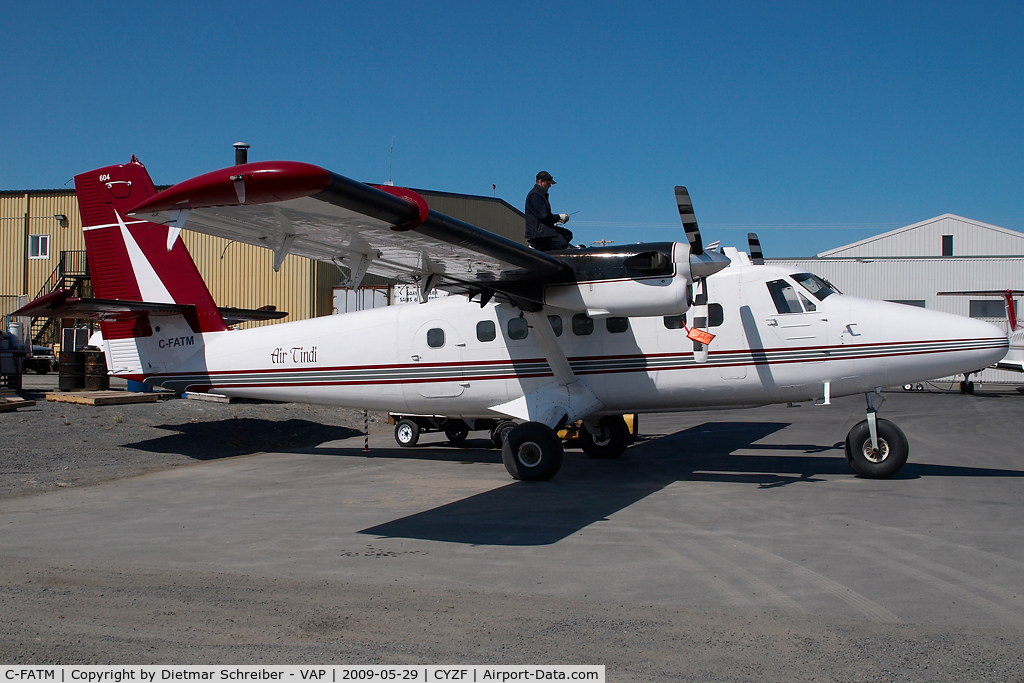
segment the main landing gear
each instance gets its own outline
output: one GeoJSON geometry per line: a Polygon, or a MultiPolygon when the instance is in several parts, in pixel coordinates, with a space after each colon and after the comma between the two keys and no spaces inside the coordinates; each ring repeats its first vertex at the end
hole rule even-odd
{"type": "Polygon", "coordinates": [[[974,371],[976,372],[964,373],[964,379],[959,384],[959,393],[973,395],[975,392],[975,384],[970,378],[972,374],[981,371],[974,371]]]}
{"type": "Polygon", "coordinates": [[[563,459],[563,446],[553,429],[539,422],[527,422],[517,426],[509,431],[502,447],[502,458],[504,466],[512,477],[519,480],[540,481],[551,479],[560,469],[563,459]]]}
{"type": "Polygon", "coordinates": [[[898,426],[887,420],[876,418],[877,409],[872,402],[872,393],[865,393],[867,405],[867,419],[855,425],[849,432],[845,442],[845,455],[852,468],[860,475],[866,478],[879,479],[890,478],[899,472],[906,463],[909,453],[909,446],[906,436],[898,426]]]}

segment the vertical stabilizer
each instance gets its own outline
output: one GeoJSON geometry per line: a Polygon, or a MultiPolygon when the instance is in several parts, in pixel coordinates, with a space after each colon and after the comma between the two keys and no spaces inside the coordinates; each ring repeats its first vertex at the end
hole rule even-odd
{"type": "MultiPolygon", "coordinates": [[[[182,240],[175,240],[172,248],[167,250],[169,227],[127,216],[130,209],[157,193],[146,168],[133,156],[129,163],[102,168],[76,176],[75,181],[94,293],[97,298],[183,304],[195,308],[183,316],[194,333],[223,331],[228,329],[182,240]]],[[[111,340],[152,336],[149,318],[144,315],[130,319],[101,322],[104,339],[111,340]]]]}

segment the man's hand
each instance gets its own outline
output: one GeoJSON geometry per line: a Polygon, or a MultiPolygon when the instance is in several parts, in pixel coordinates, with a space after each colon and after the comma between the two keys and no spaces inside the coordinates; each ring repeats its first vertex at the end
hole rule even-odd
{"type": "Polygon", "coordinates": [[[571,215],[564,213],[560,214],[559,215],[559,222],[563,224],[567,223],[571,215]]]}

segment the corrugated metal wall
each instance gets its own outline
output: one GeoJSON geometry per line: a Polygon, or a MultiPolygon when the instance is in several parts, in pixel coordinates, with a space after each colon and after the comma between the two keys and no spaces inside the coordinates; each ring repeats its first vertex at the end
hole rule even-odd
{"type": "Polygon", "coordinates": [[[430,209],[440,212],[507,238],[525,245],[525,216],[520,211],[501,199],[438,192],[427,190],[414,190],[424,197],[430,209]]]}
{"type": "MultiPolygon", "coordinates": [[[[811,272],[830,281],[845,294],[877,300],[924,300],[926,308],[953,313],[968,317],[970,297],[940,297],[935,294],[940,291],[1024,289],[1024,255],[1016,256],[981,258],[968,258],[850,259],[766,259],[767,263],[792,267],[794,272],[811,272]]],[[[996,382],[1024,383],[1024,374],[998,370],[984,370],[982,381],[996,382]]],[[[983,319],[1005,329],[1007,325],[1004,316],[983,319]]],[[[973,297],[996,301],[995,297],[973,297]]]]}
{"type": "Polygon", "coordinates": [[[949,214],[821,253],[818,257],[917,257],[942,256],[942,237],[950,234],[953,238],[953,257],[964,256],[987,256],[1007,254],[1024,254],[1024,234],[949,214]]]}
{"type": "Polygon", "coordinates": [[[0,295],[15,295],[24,293],[25,254],[24,223],[24,216],[26,212],[26,195],[0,193],[0,295]]]}
{"type": "Polygon", "coordinates": [[[53,192],[11,193],[0,194],[0,294],[28,294],[34,297],[56,268],[59,262],[61,251],[73,251],[84,250],[84,240],[74,192],[54,191],[53,192]],[[25,216],[28,212],[28,235],[47,235],[49,239],[49,258],[26,260],[25,216]],[[65,228],[53,216],[60,214],[68,218],[65,228]]]}
{"type": "MultiPolygon", "coordinates": [[[[273,254],[271,250],[189,231],[185,229],[181,235],[217,305],[253,309],[271,304],[290,314],[284,321],[304,319],[315,316],[309,291],[313,276],[313,261],[295,256],[287,256],[278,272],[273,272],[273,254]]],[[[274,323],[244,323],[243,328],[274,323]]]]}

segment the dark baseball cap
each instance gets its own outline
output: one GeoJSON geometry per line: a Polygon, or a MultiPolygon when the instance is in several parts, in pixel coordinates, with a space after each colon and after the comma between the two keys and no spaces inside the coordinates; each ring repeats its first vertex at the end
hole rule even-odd
{"type": "Polygon", "coordinates": [[[556,184],[550,173],[546,171],[541,171],[536,175],[536,180],[544,180],[549,181],[553,184],[556,184]]]}

